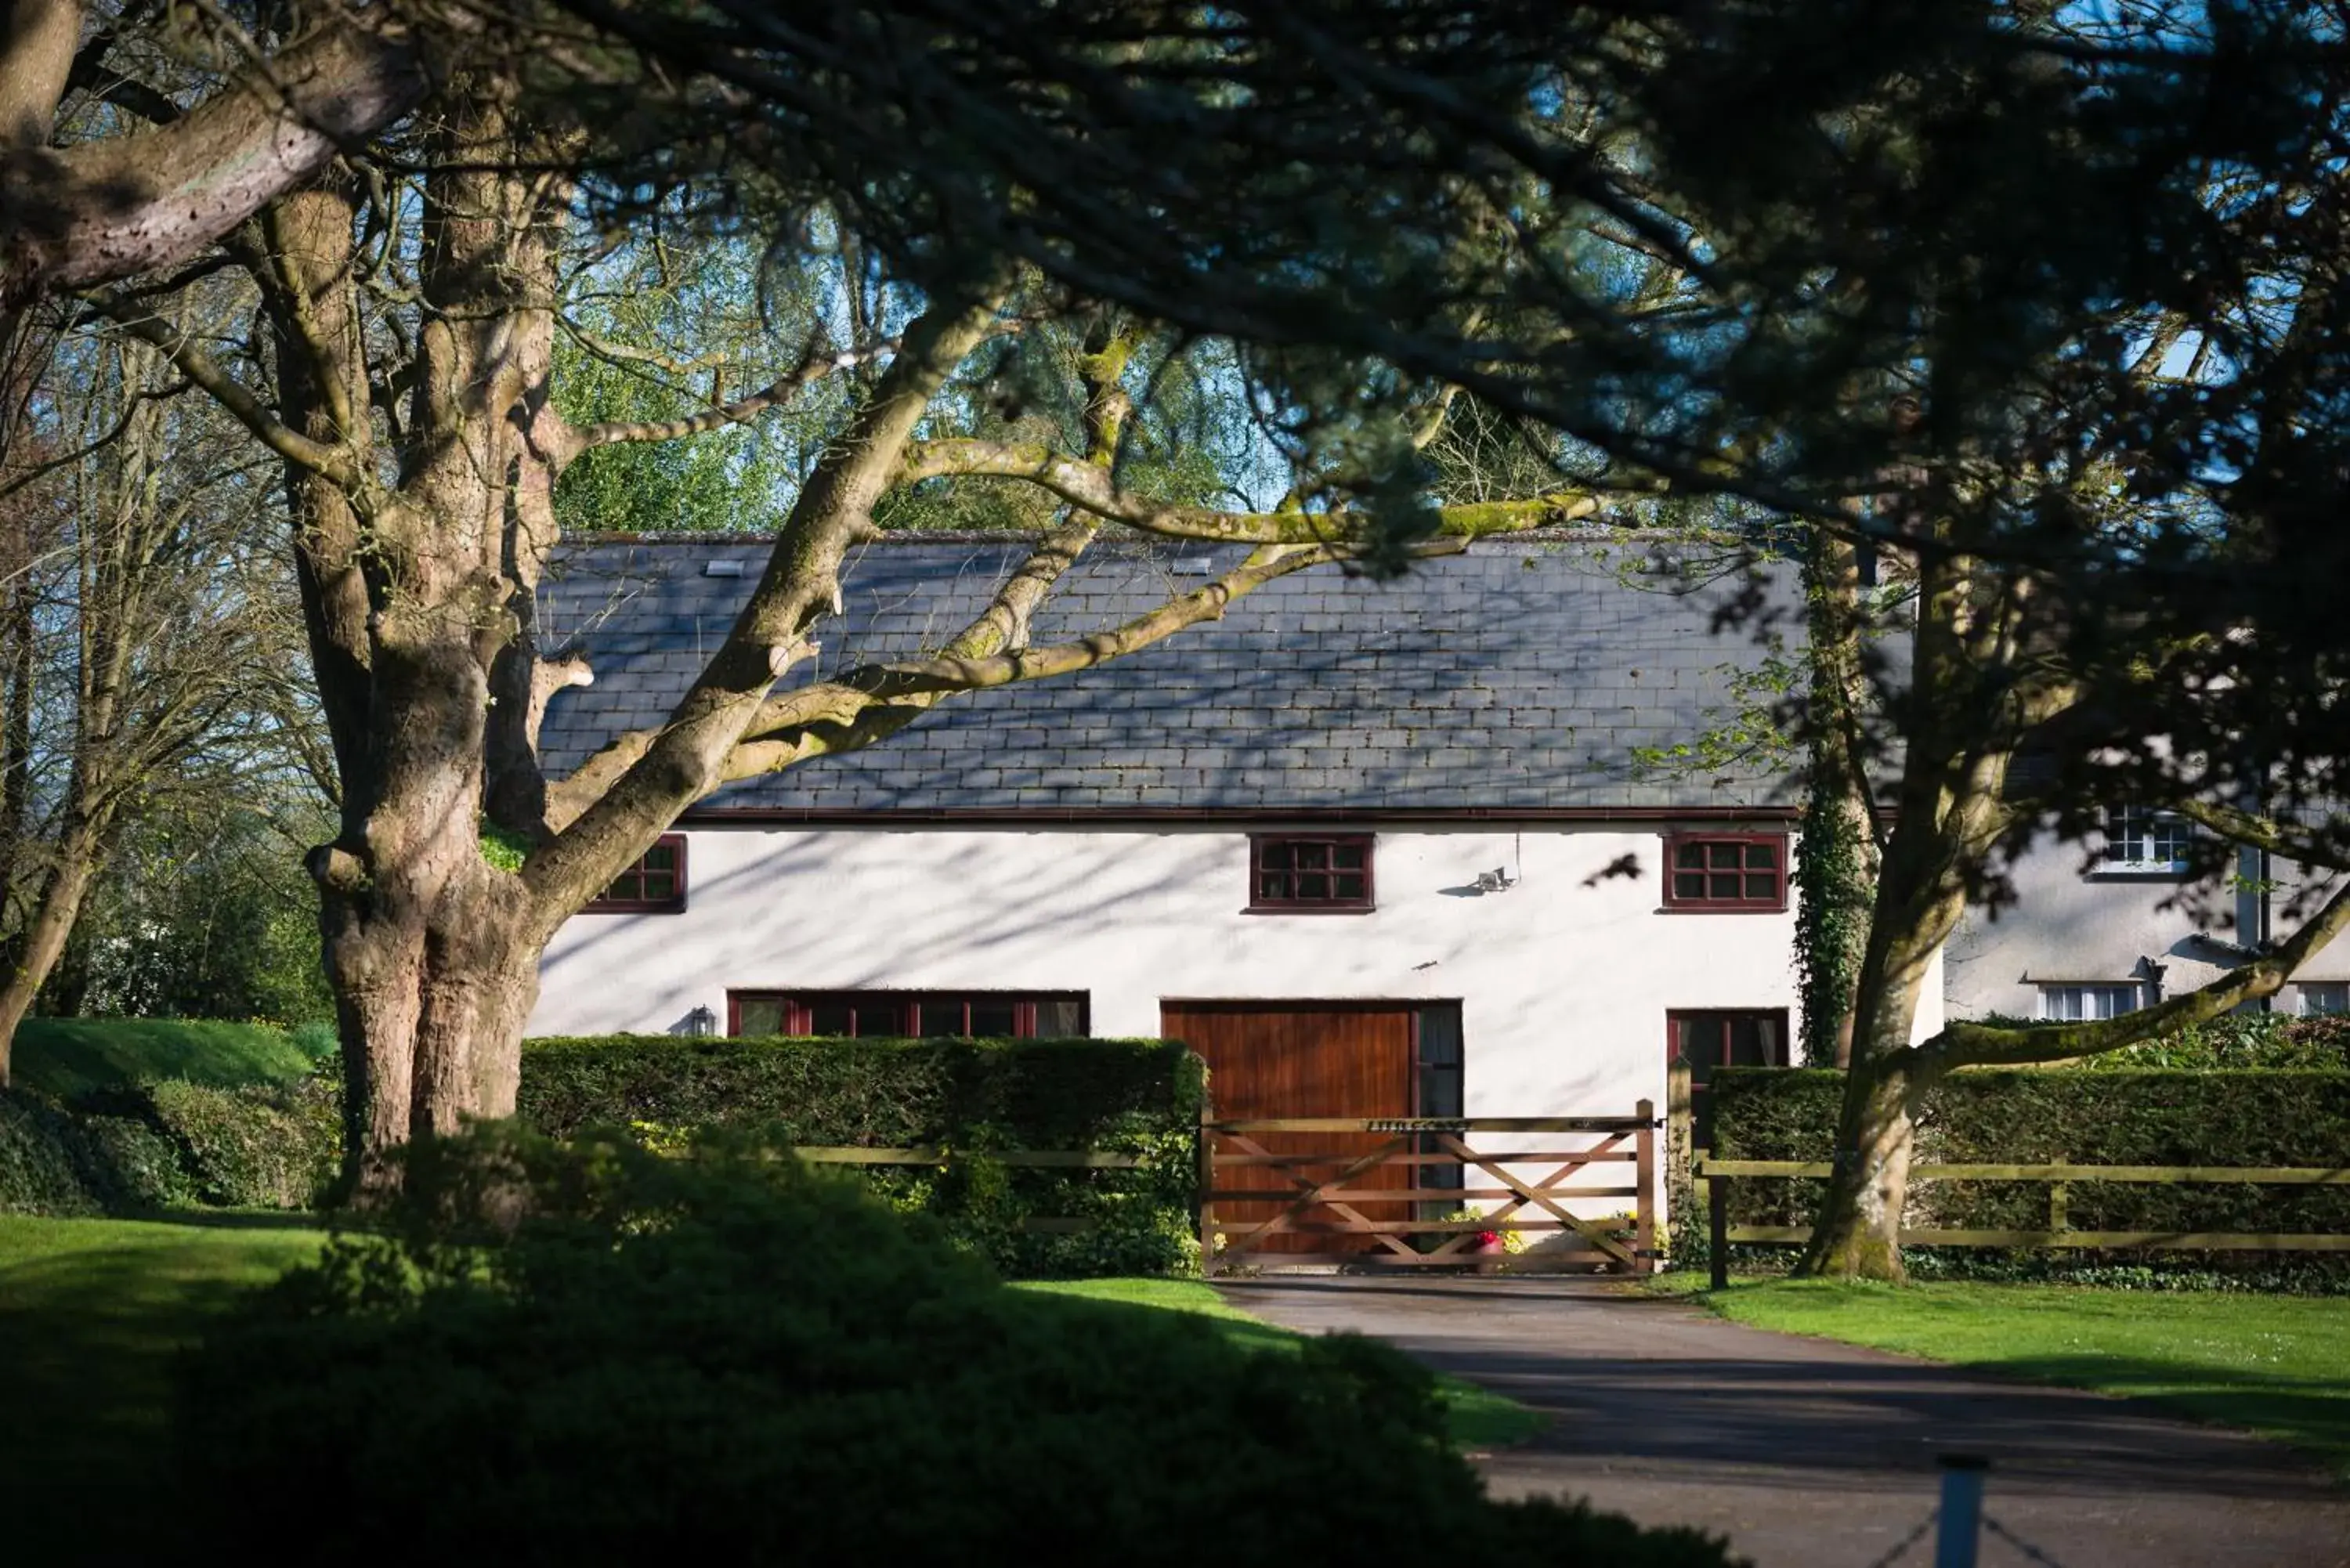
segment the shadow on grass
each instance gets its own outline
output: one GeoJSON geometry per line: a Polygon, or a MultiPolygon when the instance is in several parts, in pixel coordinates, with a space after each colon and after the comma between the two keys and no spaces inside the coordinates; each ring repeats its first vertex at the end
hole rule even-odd
{"type": "Polygon", "coordinates": [[[2217,1369],[2102,1354],[2005,1359],[1979,1370],[2032,1382],[2085,1388],[2116,1395],[2207,1421],[2276,1438],[2329,1461],[2339,1474],[2350,1475],[2350,1368],[2339,1378],[2312,1378],[2264,1374],[2240,1368],[2217,1369]]]}
{"type": "Polygon", "coordinates": [[[86,1247],[16,1262],[0,1275],[0,1518],[8,1519],[8,1559],[27,1563],[128,1562],[166,1549],[182,1511],[169,1418],[177,1354],[244,1292],[266,1282],[311,1253],[306,1238],[175,1238],[149,1231],[124,1244],[86,1247]]]}

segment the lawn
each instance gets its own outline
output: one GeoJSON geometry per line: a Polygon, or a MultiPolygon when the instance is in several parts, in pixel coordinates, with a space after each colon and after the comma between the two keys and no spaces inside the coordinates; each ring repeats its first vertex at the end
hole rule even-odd
{"type": "Polygon", "coordinates": [[[151,1079],[177,1078],[220,1087],[296,1080],[313,1071],[314,1064],[285,1032],[269,1025],[202,1020],[31,1018],[21,1023],[15,1038],[12,1070],[15,1083],[62,1100],[91,1089],[151,1079]]]}
{"type": "Polygon", "coordinates": [[[9,1520],[10,1559],[20,1562],[125,1561],[169,1543],[175,1484],[163,1432],[173,1351],[199,1333],[204,1317],[238,1289],[265,1281],[316,1253],[322,1233],[288,1224],[287,1217],[221,1213],[188,1224],[0,1217],[0,1517],[9,1520]]]}
{"type": "MultiPolygon", "coordinates": [[[[1212,1319],[1231,1341],[1252,1350],[1288,1351],[1304,1336],[1251,1316],[1228,1303],[1208,1285],[1189,1280],[1121,1279],[1026,1282],[1017,1288],[1191,1314],[1212,1319]]],[[[1544,1422],[1539,1413],[1482,1386],[1454,1377],[1439,1376],[1440,1392],[1445,1401],[1452,1439],[1465,1452],[1475,1453],[1511,1446],[1530,1438],[1544,1422]]]]}
{"type": "Polygon", "coordinates": [[[1660,1288],[1687,1292],[1726,1318],[1768,1329],[1816,1335],[2032,1380],[2147,1398],[2182,1414],[2271,1436],[2318,1455],[2350,1479],[2350,1299],[2209,1293],[2131,1292],[2077,1287],[1934,1282],[1898,1286],[1784,1280],[1734,1282],[1726,1293],[1703,1292],[1700,1276],[1675,1274],[1659,1281],[1660,1288]]]}

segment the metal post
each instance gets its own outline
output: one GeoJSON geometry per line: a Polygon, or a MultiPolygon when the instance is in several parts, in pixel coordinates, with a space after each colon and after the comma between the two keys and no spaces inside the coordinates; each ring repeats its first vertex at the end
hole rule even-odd
{"type": "Polygon", "coordinates": [[[1709,1181],[1710,1241],[1710,1286],[1717,1291],[1727,1290],[1729,1282],[1728,1235],[1728,1182],[1721,1176],[1710,1176],[1709,1181]]]}
{"type": "Polygon", "coordinates": [[[1940,1503],[1937,1526],[1935,1568],[1976,1568],[1985,1479],[1991,1461],[1978,1455],[1943,1454],[1939,1459],[1942,1473],[1940,1503]]]}

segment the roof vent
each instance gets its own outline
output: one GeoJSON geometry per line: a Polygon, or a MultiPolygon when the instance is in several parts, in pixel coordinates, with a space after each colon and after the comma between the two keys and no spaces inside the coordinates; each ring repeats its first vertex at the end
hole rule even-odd
{"type": "Polygon", "coordinates": [[[720,559],[708,560],[704,566],[704,576],[711,577],[741,578],[744,574],[745,563],[739,559],[720,559]]]}

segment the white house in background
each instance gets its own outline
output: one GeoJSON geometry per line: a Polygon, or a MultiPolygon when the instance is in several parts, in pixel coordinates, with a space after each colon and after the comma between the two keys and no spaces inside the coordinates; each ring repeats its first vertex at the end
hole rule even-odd
{"type": "MultiPolygon", "coordinates": [[[[1783,779],[1729,773],[1691,779],[1643,771],[1635,752],[1687,740],[1732,710],[1731,674],[1762,657],[1749,633],[1713,628],[1720,593],[1625,577],[1623,541],[1522,536],[1424,564],[1393,586],[1327,573],[1283,578],[1149,652],[1070,679],[1016,686],[949,704],[883,746],[733,785],[686,814],[640,867],[549,945],[532,1032],[1180,1036],[1210,1059],[1218,1109],[1231,1115],[1625,1115],[1642,1097],[1664,1103],[1667,1058],[1677,1044],[1694,1064],[1786,1062],[1794,990],[1787,877],[1795,804],[1783,779]]],[[[761,541],[626,539],[566,547],[543,605],[547,641],[585,654],[595,681],[553,699],[542,734],[553,768],[571,766],[616,730],[657,722],[730,624],[761,568],[761,541]]],[[[1017,541],[931,536],[874,544],[853,561],[815,674],[937,646],[983,604],[1024,553],[1017,541]]],[[[1114,624],[1225,567],[1232,551],[1095,548],[1033,630],[1039,643],[1114,624]]]]}
{"type": "MultiPolygon", "coordinates": [[[[2103,834],[2086,845],[2040,837],[2012,868],[2015,902],[1999,909],[1971,909],[1945,949],[1946,1003],[1950,1016],[2095,1019],[2136,1010],[2217,979],[2263,945],[2289,935],[2298,913],[2331,889],[2337,875],[2246,849],[2236,852],[2231,888],[2191,888],[2189,877],[2197,827],[2182,816],[2117,803],[2107,811],[2103,834]]],[[[2303,1016],[2350,1012],[2350,943],[2336,941],[2315,956],[2266,1008],[2303,1016]]]]}

